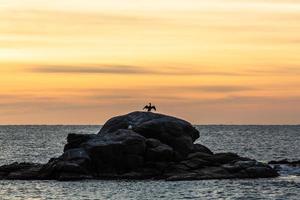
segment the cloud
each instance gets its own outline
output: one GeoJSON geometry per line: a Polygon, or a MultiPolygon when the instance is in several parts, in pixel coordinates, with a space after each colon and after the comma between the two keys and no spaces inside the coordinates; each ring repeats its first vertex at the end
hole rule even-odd
{"type": "MultiPolygon", "coordinates": [[[[53,24],[57,23],[60,24],[70,22],[76,20],[78,24],[89,24],[93,25],[114,24],[140,24],[147,25],[151,24],[160,23],[163,21],[162,18],[151,16],[123,13],[109,12],[101,10],[96,12],[90,12],[82,10],[80,11],[63,10],[57,9],[51,9],[47,8],[47,9],[42,8],[36,9],[25,9],[21,8],[21,9],[14,8],[12,9],[3,10],[2,14],[4,14],[5,19],[23,22],[27,23],[30,22],[42,22],[42,21],[53,24]],[[10,16],[11,12],[16,12],[19,14],[11,15],[10,16]]],[[[69,24],[72,26],[76,26],[76,24],[69,24]]]]}
{"type": "Polygon", "coordinates": [[[42,65],[36,66],[30,68],[26,68],[25,71],[30,72],[37,73],[60,74],[112,74],[123,75],[136,74],[140,75],[144,74],[151,75],[165,75],[188,76],[244,76],[247,74],[241,73],[232,72],[214,71],[202,71],[183,67],[181,68],[163,67],[162,70],[155,70],[147,69],[143,67],[124,65],[109,65],[89,66],[91,65],[83,66],[71,66],[49,65],[42,65]]]}
{"type": "Polygon", "coordinates": [[[43,73],[59,73],[80,74],[146,74],[153,73],[155,72],[151,71],[138,67],[133,66],[117,65],[113,65],[109,66],[105,66],[95,67],[85,66],[87,67],[81,66],[42,66],[36,67],[31,69],[32,72],[43,73]]]}
{"type": "Polygon", "coordinates": [[[259,76],[259,75],[263,76],[278,75],[283,76],[292,75],[299,75],[300,73],[300,66],[288,66],[284,67],[280,67],[266,68],[264,70],[262,66],[262,69],[257,69],[252,70],[250,69],[246,71],[250,74],[251,74],[259,76]]]}
{"type": "Polygon", "coordinates": [[[100,10],[96,12],[88,12],[84,10],[79,11],[75,11],[56,9],[45,9],[41,8],[35,9],[25,9],[23,8],[19,9],[15,8],[7,9],[1,9],[0,5],[0,12],[1,28],[4,27],[1,33],[11,34],[34,36],[36,36],[30,40],[38,40],[47,36],[59,35],[61,37],[66,36],[70,37],[77,36],[81,37],[84,33],[85,37],[92,36],[100,36],[105,37],[105,35],[116,34],[120,34],[120,29],[124,30],[121,35],[126,34],[125,29],[133,34],[135,32],[133,27],[139,27],[146,28],[150,26],[165,26],[169,24],[169,22],[161,17],[141,15],[123,12],[112,12],[100,10]],[[11,26],[12,21],[17,26],[11,26]],[[43,27],[36,26],[36,24],[39,24],[43,27]],[[119,28],[112,28],[117,27],[119,28]]]}
{"type": "Polygon", "coordinates": [[[247,86],[229,85],[208,85],[204,86],[184,86],[174,87],[174,89],[183,90],[190,90],[195,92],[199,91],[204,92],[215,92],[220,93],[237,92],[246,91],[255,90],[256,88],[251,87],[247,86]]]}
{"type": "Polygon", "coordinates": [[[296,103],[294,104],[300,103],[300,96],[288,96],[284,97],[278,96],[253,96],[247,95],[249,96],[234,95],[230,95],[224,98],[214,99],[207,103],[215,103],[234,104],[245,104],[243,105],[252,104],[256,104],[273,105],[277,104],[276,105],[280,104],[281,106],[284,105],[290,106],[290,105],[296,103]]]}
{"type": "MultiPolygon", "coordinates": [[[[221,71],[217,69],[213,70],[206,70],[208,67],[201,66],[192,68],[190,67],[168,67],[154,68],[137,66],[125,65],[117,65],[113,64],[109,65],[84,65],[80,66],[72,65],[67,66],[65,65],[40,65],[29,67],[23,67],[24,71],[34,73],[57,74],[100,74],[123,75],[150,75],[173,76],[210,76],[233,77],[248,77],[275,76],[294,76],[300,74],[300,66],[288,66],[284,67],[280,66],[269,67],[267,66],[263,66],[245,69],[238,72],[230,71],[221,71]]],[[[243,86],[196,86],[195,90],[196,89],[203,91],[211,91],[213,92],[250,90],[250,88],[243,86]]]]}
{"type": "Polygon", "coordinates": [[[261,90],[258,88],[248,86],[230,85],[206,85],[202,86],[197,85],[181,86],[180,85],[176,86],[171,86],[161,85],[159,86],[148,86],[133,88],[93,88],[77,89],[71,88],[67,89],[67,88],[63,89],[63,92],[70,92],[74,94],[79,94],[84,95],[89,98],[96,99],[125,99],[123,100],[130,99],[135,99],[139,98],[141,99],[145,98],[158,99],[185,99],[186,93],[190,94],[191,93],[195,94],[216,93],[224,94],[229,93],[235,93],[239,92],[261,90]]]}

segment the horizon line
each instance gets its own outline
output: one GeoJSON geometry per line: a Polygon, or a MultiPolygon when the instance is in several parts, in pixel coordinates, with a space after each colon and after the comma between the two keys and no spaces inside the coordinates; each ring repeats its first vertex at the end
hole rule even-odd
{"type": "MultiPolygon", "coordinates": [[[[202,124],[198,124],[190,123],[194,126],[300,126],[300,123],[296,124],[280,124],[276,123],[272,124],[242,124],[224,123],[214,123],[202,124]]],[[[105,124],[0,124],[0,126],[102,126],[105,124]]]]}

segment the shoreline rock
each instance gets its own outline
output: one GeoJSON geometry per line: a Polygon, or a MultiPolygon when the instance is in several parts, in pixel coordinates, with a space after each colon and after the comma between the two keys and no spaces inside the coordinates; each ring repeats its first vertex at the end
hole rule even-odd
{"type": "Polygon", "coordinates": [[[283,160],[272,161],[268,162],[268,164],[273,165],[288,165],[293,166],[297,167],[295,166],[300,166],[300,160],[294,161],[290,161],[287,159],[281,159],[283,160]]]}
{"type": "Polygon", "coordinates": [[[282,175],[285,176],[289,175],[294,176],[299,176],[300,174],[300,160],[289,161],[288,159],[281,159],[283,160],[271,161],[267,163],[270,165],[277,171],[282,175]]]}
{"type": "Polygon", "coordinates": [[[69,134],[67,138],[67,144],[65,145],[63,154],[59,157],[50,159],[48,163],[44,164],[26,163],[13,163],[9,165],[0,166],[0,179],[8,179],[13,180],[17,179],[28,180],[53,180],[66,181],[88,179],[155,179],[171,181],[186,180],[223,179],[250,178],[261,178],[276,177],[280,175],[269,165],[252,159],[241,157],[233,153],[214,153],[202,144],[194,144],[195,140],[199,138],[200,134],[190,123],[184,120],[165,115],[148,112],[133,112],[126,115],[114,117],[106,122],[98,134],[69,134]]]}

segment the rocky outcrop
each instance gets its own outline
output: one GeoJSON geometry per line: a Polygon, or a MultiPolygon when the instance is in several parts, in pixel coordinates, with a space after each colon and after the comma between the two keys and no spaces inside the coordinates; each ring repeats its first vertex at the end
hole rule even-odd
{"type": "Polygon", "coordinates": [[[192,150],[194,141],[199,138],[199,133],[191,124],[186,121],[174,117],[148,112],[134,112],[129,114],[112,118],[103,126],[99,133],[101,135],[107,135],[121,129],[130,129],[142,136],[146,138],[152,138],[156,139],[169,146],[180,156],[184,157],[192,150]]]}
{"type": "Polygon", "coordinates": [[[15,179],[22,180],[39,179],[40,173],[41,170],[43,166],[42,164],[28,163],[18,163],[17,162],[7,165],[0,166],[0,179],[15,179]]]}
{"type": "Polygon", "coordinates": [[[206,147],[200,144],[194,144],[195,140],[199,137],[199,132],[188,122],[174,117],[148,112],[134,112],[126,115],[115,117],[109,120],[102,128],[98,134],[87,135],[83,134],[69,134],[67,138],[67,144],[65,145],[64,152],[60,157],[50,159],[48,163],[44,164],[22,163],[15,163],[0,167],[0,179],[50,179],[61,180],[100,179],[163,179],[171,181],[176,180],[228,179],[237,178],[256,178],[275,177],[279,175],[273,168],[266,164],[247,158],[241,157],[233,153],[214,153],[206,147]]]}

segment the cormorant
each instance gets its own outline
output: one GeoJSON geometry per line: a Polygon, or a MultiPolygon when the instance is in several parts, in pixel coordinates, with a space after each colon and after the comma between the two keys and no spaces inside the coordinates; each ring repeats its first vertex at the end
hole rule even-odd
{"type": "Polygon", "coordinates": [[[143,109],[144,110],[148,110],[146,111],[151,112],[151,110],[155,110],[156,112],[156,107],[151,105],[151,103],[148,104],[150,105],[146,105],[143,109]]]}

